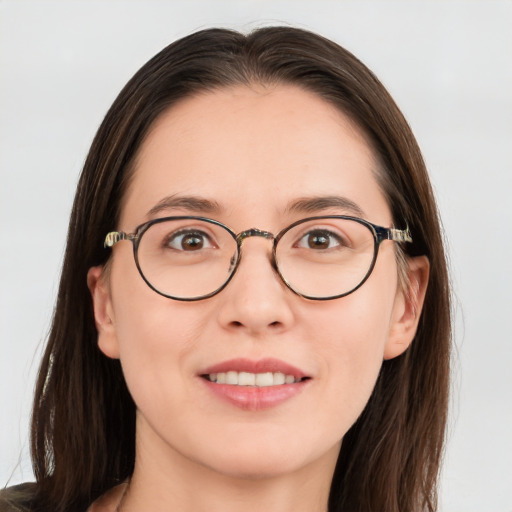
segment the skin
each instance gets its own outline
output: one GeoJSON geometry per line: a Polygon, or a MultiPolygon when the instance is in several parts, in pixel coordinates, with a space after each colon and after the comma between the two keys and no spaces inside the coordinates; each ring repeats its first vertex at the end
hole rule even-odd
{"type": "MultiPolygon", "coordinates": [[[[158,295],[143,282],[135,266],[130,242],[115,245],[108,274],[100,266],[90,269],[88,280],[94,303],[99,347],[107,357],[120,358],[128,385],[137,407],[135,471],[121,510],[240,511],[326,511],[330,482],[343,436],[359,416],[371,394],[383,359],[396,357],[408,347],[414,337],[428,278],[428,261],[423,257],[407,261],[411,287],[406,291],[399,284],[394,242],[383,242],[373,274],[359,290],[343,298],[324,302],[305,300],[287,289],[269,265],[270,242],[262,238],[246,239],[241,267],[226,289],[214,297],[196,302],[178,302],[158,295]],[[200,369],[236,357],[259,359],[270,356],[296,366],[312,378],[302,392],[280,405],[263,411],[245,411],[213,396],[198,376],[200,369]]],[[[294,221],[312,215],[353,213],[337,208],[304,213],[287,211],[286,206],[297,198],[338,195],[350,199],[362,209],[364,218],[381,226],[392,226],[391,212],[375,179],[378,165],[364,136],[346,116],[313,94],[292,86],[263,87],[254,85],[224,89],[183,100],[160,117],[140,149],[132,181],[123,202],[119,230],[129,232],[151,218],[147,213],[166,196],[176,194],[200,196],[218,202],[220,210],[211,213],[180,208],[161,210],[155,217],[185,214],[206,215],[221,221],[237,232],[253,227],[276,233],[294,221]]]]}

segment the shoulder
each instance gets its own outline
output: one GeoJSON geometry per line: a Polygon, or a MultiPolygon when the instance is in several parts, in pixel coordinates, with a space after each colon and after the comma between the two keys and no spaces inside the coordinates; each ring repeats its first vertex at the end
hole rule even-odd
{"type": "Polygon", "coordinates": [[[37,487],[35,483],[26,483],[0,489],[0,512],[29,512],[36,493],[36,489],[37,487]]]}
{"type": "MultiPolygon", "coordinates": [[[[101,496],[88,508],[86,512],[115,512],[119,507],[128,489],[129,484],[127,480],[109,490],[101,496]]],[[[1,510],[0,508],[0,512],[4,512],[1,510]]]]}

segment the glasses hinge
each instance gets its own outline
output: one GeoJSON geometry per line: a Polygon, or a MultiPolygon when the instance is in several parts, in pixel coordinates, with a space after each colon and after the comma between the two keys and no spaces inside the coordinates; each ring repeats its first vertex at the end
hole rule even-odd
{"type": "Polygon", "coordinates": [[[397,242],[412,242],[412,237],[408,225],[405,230],[403,230],[392,228],[388,231],[390,231],[390,239],[397,242]]]}
{"type": "Polygon", "coordinates": [[[123,232],[109,232],[106,236],[105,238],[104,245],[105,248],[109,247],[113,247],[116,243],[122,240],[126,240],[130,239],[129,235],[123,232]]]}

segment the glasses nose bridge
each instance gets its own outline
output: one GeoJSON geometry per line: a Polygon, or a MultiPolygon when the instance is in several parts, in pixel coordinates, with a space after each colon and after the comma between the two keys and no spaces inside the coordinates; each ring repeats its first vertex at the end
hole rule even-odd
{"type": "MultiPolygon", "coordinates": [[[[273,233],[263,230],[256,228],[251,228],[240,233],[236,236],[236,240],[239,248],[240,254],[240,260],[242,253],[242,245],[245,239],[252,237],[258,237],[275,242],[276,237],[273,233]]],[[[275,243],[273,243],[268,253],[269,258],[271,266],[276,271],[276,264],[274,251],[275,249],[275,243]]]]}
{"type": "Polygon", "coordinates": [[[240,248],[241,247],[245,239],[251,237],[261,237],[270,240],[275,240],[275,235],[270,232],[262,230],[255,228],[250,228],[250,229],[240,232],[236,237],[237,242],[240,248]]]}
{"type": "Polygon", "coordinates": [[[242,248],[243,242],[248,238],[252,237],[256,237],[263,238],[272,242],[273,242],[267,254],[268,260],[272,269],[277,272],[277,267],[275,257],[275,243],[276,237],[273,233],[263,230],[256,228],[252,228],[244,231],[236,235],[236,240],[238,245],[239,251],[239,258],[236,266],[239,267],[241,262],[243,253],[242,248]]]}

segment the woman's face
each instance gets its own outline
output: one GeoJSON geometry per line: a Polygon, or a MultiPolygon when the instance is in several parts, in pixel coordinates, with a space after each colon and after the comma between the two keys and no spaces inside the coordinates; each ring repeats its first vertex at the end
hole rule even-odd
{"type": "MultiPolygon", "coordinates": [[[[333,468],[343,436],[359,416],[368,401],[384,358],[392,358],[405,350],[413,337],[416,324],[398,284],[394,243],[382,242],[374,271],[364,286],[346,297],[327,301],[311,301],[296,295],[283,284],[270,265],[271,240],[255,236],[245,240],[240,267],[231,282],[216,296],[191,303],[167,299],[149,288],[136,270],[131,243],[123,242],[114,246],[110,270],[102,279],[100,268],[90,269],[89,284],[93,295],[101,350],[108,356],[120,359],[128,386],[137,407],[137,457],[156,465],[176,461],[199,470],[207,469],[226,475],[265,477],[311,467],[333,468]],[[228,371],[252,373],[279,372],[305,380],[273,387],[222,385],[207,381],[205,374],[228,371]]],[[[176,215],[198,215],[217,219],[238,233],[253,227],[276,233],[296,220],[314,215],[337,214],[354,215],[354,210],[343,208],[343,201],[329,206],[307,200],[337,196],[355,204],[366,220],[387,227],[393,225],[390,210],[374,176],[378,166],[363,135],[347,117],[315,95],[292,86],[260,87],[239,86],[208,93],[184,100],[161,115],[140,149],[131,183],[124,199],[118,229],[128,232],[150,219],[176,215]]]]}

